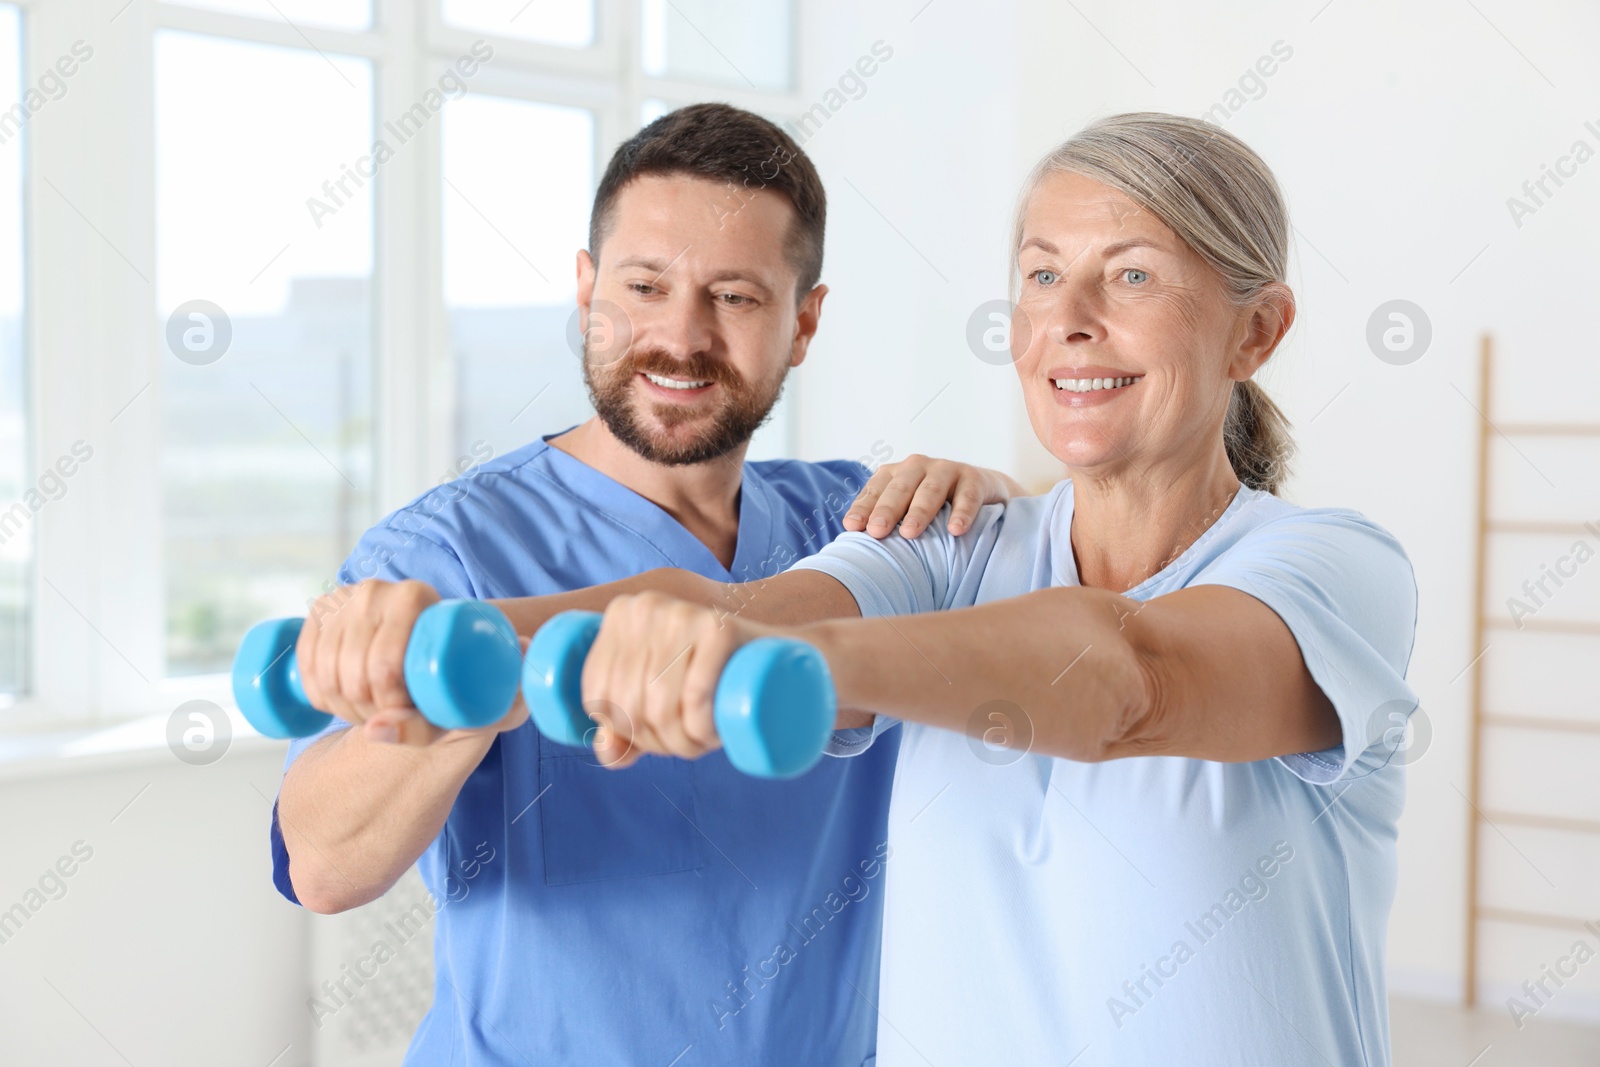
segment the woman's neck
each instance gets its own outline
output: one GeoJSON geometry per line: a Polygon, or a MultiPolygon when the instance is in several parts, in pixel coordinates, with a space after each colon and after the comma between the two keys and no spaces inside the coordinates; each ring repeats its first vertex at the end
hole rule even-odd
{"type": "Polygon", "coordinates": [[[1080,585],[1122,592],[1132,589],[1172,563],[1218,519],[1232,501],[1241,485],[1219,444],[1215,454],[1198,463],[1192,461],[1182,466],[1156,466],[1144,470],[1126,469],[1106,478],[1087,471],[1072,471],[1073,507],[1071,538],[1080,585]]]}

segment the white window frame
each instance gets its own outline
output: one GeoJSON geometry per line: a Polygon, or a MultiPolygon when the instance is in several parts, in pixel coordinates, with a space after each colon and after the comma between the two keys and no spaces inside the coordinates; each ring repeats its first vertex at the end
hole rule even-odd
{"type": "MultiPolygon", "coordinates": [[[[22,0],[24,85],[82,40],[95,49],[60,99],[30,118],[24,133],[24,341],[28,363],[30,464],[41,468],[82,438],[96,450],[61,498],[35,514],[30,643],[32,691],[0,711],[0,733],[92,728],[171,710],[184,700],[203,697],[231,707],[226,675],[165,679],[165,598],[160,419],[161,359],[155,324],[154,39],[167,29],[369,59],[375,65],[375,116],[387,116],[417,100],[449,64],[482,37],[494,46],[494,57],[469,81],[469,91],[590,109],[596,116],[596,179],[617,143],[637,130],[644,100],[722,100],[763,113],[794,116],[804,111],[796,63],[789,92],[645,76],[639,58],[640,0],[597,0],[595,42],[576,50],[483,34],[443,24],[436,0],[374,0],[374,27],[365,31],[320,29],[149,0],[131,0],[125,8],[67,0],[22,0]]],[[[377,516],[426,488],[452,463],[449,384],[454,380],[442,284],[440,123],[431,123],[419,151],[403,153],[378,173],[374,206],[374,502],[377,516]]],[[[796,4],[792,52],[801,48],[796,4]]]]}

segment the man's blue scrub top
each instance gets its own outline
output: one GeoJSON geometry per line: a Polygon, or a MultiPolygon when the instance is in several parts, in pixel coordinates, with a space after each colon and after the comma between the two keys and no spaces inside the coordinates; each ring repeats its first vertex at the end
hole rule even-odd
{"type": "MultiPolygon", "coordinates": [[[[718,751],[694,762],[647,756],[626,771],[602,770],[589,752],[544,740],[530,723],[500,736],[464,786],[440,835],[418,861],[434,909],[435,997],[404,1062],[419,1065],[646,1065],[861,1064],[873,1056],[888,800],[897,739],[882,738],[858,759],[827,759],[799,779],[778,782],[745,777],[718,751]]],[[[845,509],[868,475],[858,462],[758,462],[744,464],[736,558],[731,571],[663,509],[543,440],[484,464],[388,516],[364,536],[338,575],[343,585],[369,577],[421,579],[447,597],[495,598],[561,592],[671,566],[723,581],[752,581],[778,572],[837,537],[845,509]]],[[[276,886],[294,901],[275,803],[271,835],[276,886]]],[[[289,763],[315,739],[292,742],[289,763]]]]}

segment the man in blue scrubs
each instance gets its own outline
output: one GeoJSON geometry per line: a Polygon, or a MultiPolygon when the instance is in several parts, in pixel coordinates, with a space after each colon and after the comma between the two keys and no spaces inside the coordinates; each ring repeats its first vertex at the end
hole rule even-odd
{"type": "MultiPolygon", "coordinates": [[[[769,577],[831,541],[870,471],[862,462],[742,462],[749,437],[774,405],[788,369],[801,363],[820,316],[824,199],[819,177],[796,144],[764,119],[723,105],[695,105],[659,119],[617,150],[596,193],[588,253],[578,253],[578,302],[587,321],[584,369],[598,416],[490,462],[390,515],[365,535],[340,572],[340,582],[400,581],[401,626],[371,610],[378,587],[395,603],[396,587],[371,582],[319,600],[297,649],[310,697],[341,719],[321,735],[292,743],[272,823],[275,883],[288,898],[325,913],[372,901],[419,862],[435,925],[436,998],[407,1055],[408,1065],[861,1064],[873,1058],[886,815],[895,744],[887,737],[858,759],[825,761],[801,779],[779,782],[741,776],[719,752],[695,762],[647,756],[623,771],[600,768],[591,752],[543,740],[519,706],[494,728],[440,732],[415,715],[397,678],[365,678],[366,650],[380,640],[403,639],[420,605],[438,597],[500,598],[564,592],[671,565],[723,582],[769,577]]],[[[1004,476],[967,469],[956,487],[970,505],[1007,496],[1004,476]]],[[[882,444],[862,460],[887,460],[882,444]]],[[[319,993],[313,1013],[334,1009],[319,993]]]]}

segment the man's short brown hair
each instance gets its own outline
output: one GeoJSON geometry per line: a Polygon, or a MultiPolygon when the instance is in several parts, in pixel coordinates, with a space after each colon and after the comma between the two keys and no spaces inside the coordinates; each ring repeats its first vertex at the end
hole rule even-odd
{"type": "Polygon", "coordinates": [[[597,188],[591,215],[589,250],[598,263],[600,246],[608,230],[616,197],[629,182],[641,176],[679,174],[733,185],[742,199],[763,188],[785,194],[796,212],[788,240],[788,256],[798,275],[797,297],[802,297],[819,282],[822,266],[826,210],[824,189],[813,164],[793,139],[773,123],[753,113],[722,103],[705,103],[683,107],[656,119],[616,149],[597,188]]]}

